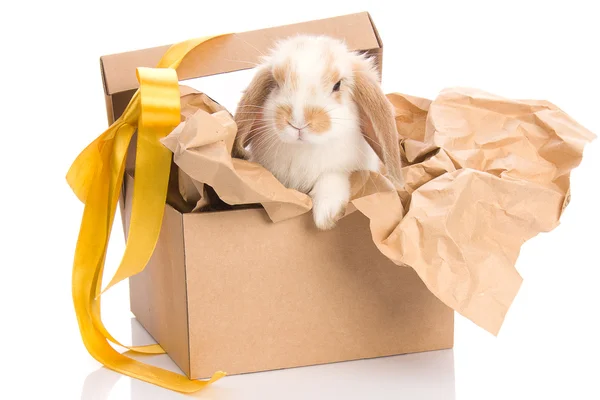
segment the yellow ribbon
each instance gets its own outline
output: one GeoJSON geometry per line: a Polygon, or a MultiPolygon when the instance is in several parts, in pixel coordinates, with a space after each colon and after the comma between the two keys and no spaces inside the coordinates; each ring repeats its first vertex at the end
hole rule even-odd
{"type": "Polygon", "coordinates": [[[159,345],[139,346],[126,346],[118,342],[107,330],[101,320],[100,301],[102,279],[107,249],[124,175],[126,154],[132,137],[137,128],[137,142],[132,210],[126,247],[119,267],[105,290],[143,270],[151,257],[157,242],[163,218],[172,153],[158,141],[171,132],[180,123],[180,98],[179,85],[176,69],[190,51],[216,36],[188,40],[172,46],[164,55],[155,68],[137,68],[137,77],[140,85],[121,117],[80,153],[67,173],[67,181],[76,195],[85,205],[74,260],[72,283],[73,301],[82,339],[89,353],[106,367],[128,376],[183,393],[194,393],[226,375],[219,370],[207,381],[190,380],[185,376],[140,362],[116,351],[109,342],[139,353],[152,354],[165,353],[159,345]]]}

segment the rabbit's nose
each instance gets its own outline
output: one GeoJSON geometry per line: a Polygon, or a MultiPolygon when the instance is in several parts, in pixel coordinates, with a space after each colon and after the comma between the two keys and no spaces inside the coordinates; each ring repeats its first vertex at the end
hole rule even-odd
{"type": "Polygon", "coordinates": [[[295,129],[299,131],[307,127],[309,125],[307,124],[306,124],[302,126],[298,126],[298,124],[293,124],[292,122],[288,121],[287,120],[288,125],[289,125],[295,129]]]}

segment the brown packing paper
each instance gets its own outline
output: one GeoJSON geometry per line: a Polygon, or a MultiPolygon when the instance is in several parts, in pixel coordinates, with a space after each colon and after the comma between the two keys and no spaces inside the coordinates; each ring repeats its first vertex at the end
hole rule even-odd
{"type": "MultiPolygon", "coordinates": [[[[181,95],[182,119],[182,124],[175,129],[183,129],[183,121],[187,121],[188,131],[192,128],[196,121],[195,119],[191,118],[195,112],[200,109],[209,113],[227,112],[224,108],[204,94],[199,94],[192,88],[185,86],[180,86],[181,95]]],[[[192,212],[198,211],[209,204],[207,188],[205,188],[204,183],[191,179],[181,168],[177,168],[177,174],[178,188],[183,200],[189,204],[193,204],[192,212]]],[[[195,146],[194,138],[188,138],[189,146],[195,146]]],[[[223,131],[217,133],[223,135],[223,131]]]]}
{"type": "MultiPolygon", "coordinates": [[[[457,88],[442,91],[433,101],[395,93],[387,95],[396,108],[396,119],[403,157],[407,163],[403,170],[406,182],[406,191],[398,194],[387,179],[376,173],[357,172],[352,177],[352,200],[345,215],[358,210],[370,219],[371,235],[378,249],[397,265],[413,267],[430,291],[447,305],[493,334],[497,334],[522,281],[515,267],[521,244],[541,232],[548,232],[558,225],[560,216],[568,201],[570,171],[580,163],[585,145],[596,137],[551,103],[540,101],[521,101],[505,99],[479,90],[457,88]]],[[[174,161],[198,189],[208,184],[224,202],[231,205],[262,204],[273,222],[293,218],[310,211],[311,201],[307,195],[284,187],[272,174],[259,165],[230,157],[231,141],[235,134],[235,126],[230,115],[221,109],[215,113],[198,106],[195,101],[182,101],[182,114],[189,118],[162,142],[174,152],[174,161]]],[[[187,93],[192,98],[208,99],[204,95],[187,93]]]]}
{"type": "MultiPolygon", "coordinates": [[[[272,221],[279,221],[308,212],[311,208],[311,199],[306,195],[296,191],[285,189],[278,180],[259,165],[238,159],[232,159],[230,155],[237,129],[232,117],[227,111],[221,109],[213,114],[210,110],[220,107],[202,93],[189,94],[191,89],[187,88],[181,93],[190,98],[182,102],[182,116],[188,116],[170,135],[162,139],[162,143],[174,153],[174,161],[184,175],[186,190],[193,186],[198,189],[194,196],[206,200],[206,196],[196,193],[205,190],[204,184],[210,185],[218,195],[219,199],[230,205],[262,204],[272,221]],[[194,100],[195,96],[201,98],[201,102],[194,100]]],[[[205,202],[202,206],[209,204],[205,202]]]]}

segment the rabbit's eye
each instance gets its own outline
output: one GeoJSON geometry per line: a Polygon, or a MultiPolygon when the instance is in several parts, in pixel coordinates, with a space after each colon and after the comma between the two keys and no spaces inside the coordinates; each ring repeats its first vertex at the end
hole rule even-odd
{"type": "Polygon", "coordinates": [[[333,92],[336,92],[340,90],[341,82],[341,80],[339,81],[335,84],[333,88],[333,92]]]}

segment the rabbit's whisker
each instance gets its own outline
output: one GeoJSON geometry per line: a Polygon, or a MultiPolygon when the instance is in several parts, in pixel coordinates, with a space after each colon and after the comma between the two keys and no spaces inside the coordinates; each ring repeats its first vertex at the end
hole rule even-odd
{"type": "Polygon", "coordinates": [[[251,133],[253,134],[248,136],[247,136],[246,140],[248,140],[257,137],[262,136],[268,132],[270,131],[268,130],[259,130],[251,133]]]}
{"type": "Polygon", "coordinates": [[[247,41],[240,35],[236,33],[234,35],[241,40],[250,47],[254,49],[258,53],[262,56],[265,57],[266,57],[266,55],[253,45],[247,41]]]}
{"type": "Polygon", "coordinates": [[[255,105],[241,105],[237,108],[242,108],[249,107],[253,108],[268,109],[267,107],[255,105]]]}
{"type": "MultiPolygon", "coordinates": [[[[261,122],[261,121],[256,119],[257,118],[249,118],[251,119],[240,120],[234,121],[237,123],[247,122],[252,121],[256,121],[261,122]]],[[[266,122],[273,122],[276,120],[274,119],[262,119],[262,121],[266,122]]]]}
{"type": "Polygon", "coordinates": [[[253,62],[241,60],[236,60],[224,58],[223,60],[233,62],[239,63],[243,63],[252,65],[256,67],[260,65],[262,65],[261,64],[253,62]]]}

